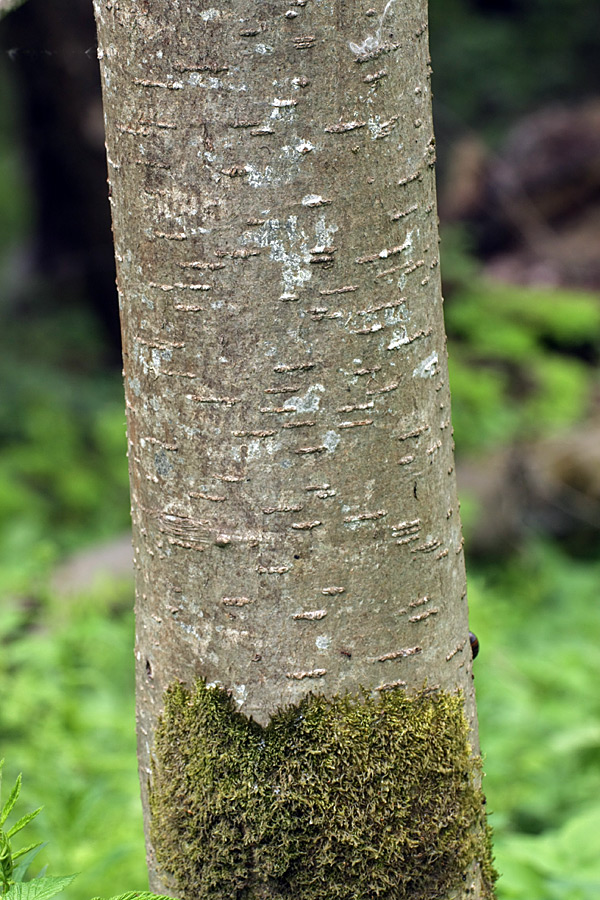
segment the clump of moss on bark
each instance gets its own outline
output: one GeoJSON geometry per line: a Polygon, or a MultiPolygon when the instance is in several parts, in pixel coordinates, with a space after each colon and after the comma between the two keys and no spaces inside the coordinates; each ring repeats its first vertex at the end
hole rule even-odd
{"type": "Polygon", "coordinates": [[[479,763],[471,754],[461,695],[424,692],[412,698],[396,689],[379,698],[307,696],[299,705],[277,712],[265,728],[239,714],[226,691],[198,682],[193,692],[178,684],[168,689],[154,747],[151,836],[161,872],[183,900],[250,900],[270,898],[301,900],[354,900],[365,897],[419,900],[440,900],[467,887],[480,867],[483,885],[482,897],[493,898],[494,873],[481,791],[477,786],[479,763]]]}

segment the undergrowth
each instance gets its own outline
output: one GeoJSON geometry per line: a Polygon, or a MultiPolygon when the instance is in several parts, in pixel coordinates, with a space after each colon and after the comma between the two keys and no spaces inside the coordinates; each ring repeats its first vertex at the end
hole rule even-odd
{"type": "MultiPolygon", "coordinates": [[[[0,806],[0,897],[4,900],[50,900],[70,886],[77,875],[58,876],[47,875],[45,867],[36,874],[30,874],[30,870],[43,845],[41,840],[15,850],[14,843],[15,836],[31,825],[41,811],[41,807],[23,815],[11,824],[10,819],[21,793],[22,777],[19,774],[4,804],[0,806]]],[[[113,898],[111,900],[169,900],[169,898],[148,892],[131,891],[113,898]]],[[[0,762],[0,789],[2,782],[2,772],[4,765],[3,758],[0,762]]]]}

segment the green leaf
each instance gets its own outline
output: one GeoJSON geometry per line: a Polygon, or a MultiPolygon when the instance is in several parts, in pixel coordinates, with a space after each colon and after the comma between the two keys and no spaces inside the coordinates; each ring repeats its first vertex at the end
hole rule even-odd
{"type": "Polygon", "coordinates": [[[11,885],[9,889],[4,896],[3,900],[48,900],[69,886],[77,875],[71,875],[69,876],[47,876],[27,882],[21,882],[11,885]]]}
{"type": "Polygon", "coordinates": [[[40,842],[38,843],[19,851],[13,855],[13,862],[18,856],[20,859],[19,864],[14,866],[13,875],[13,881],[18,882],[23,881],[29,867],[38,854],[47,844],[47,842],[40,842]]]}
{"type": "Polygon", "coordinates": [[[35,849],[40,848],[43,842],[41,841],[23,848],[12,854],[13,861],[23,856],[31,851],[35,849]]]}
{"type": "Polygon", "coordinates": [[[17,833],[37,816],[41,811],[43,807],[41,807],[36,810],[32,812],[25,815],[15,823],[7,833],[7,837],[12,837],[17,833]]]}
{"type": "Polygon", "coordinates": [[[15,784],[11,793],[3,808],[2,812],[0,815],[0,827],[4,824],[7,818],[15,804],[20,794],[22,777],[20,773],[16,780],[15,784]]]}
{"type": "Polygon", "coordinates": [[[7,885],[11,883],[13,874],[13,864],[10,843],[3,832],[0,829],[0,891],[7,885]]]}

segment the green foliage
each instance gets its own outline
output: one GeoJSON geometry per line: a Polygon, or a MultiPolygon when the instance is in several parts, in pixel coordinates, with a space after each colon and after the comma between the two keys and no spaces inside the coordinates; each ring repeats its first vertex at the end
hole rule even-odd
{"type": "Polygon", "coordinates": [[[82,872],[68,894],[74,900],[86,900],[94,894],[113,895],[117,886],[147,886],[143,834],[136,760],[134,689],[132,649],[134,637],[131,585],[104,584],[85,596],[71,599],[36,596],[23,599],[3,597],[0,615],[0,682],[3,686],[0,719],[3,751],[8,758],[17,760],[25,776],[23,792],[25,807],[43,804],[47,812],[29,825],[30,840],[52,845],[40,851],[41,864],[49,863],[54,871],[78,871],[82,872]]]}
{"type": "MultiPolygon", "coordinates": [[[[18,880],[19,870],[15,865],[16,860],[27,856],[30,860],[35,852],[40,847],[41,841],[14,852],[12,848],[11,838],[18,833],[40,813],[41,807],[34,811],[23,816],[8,829],[3,828],[19,797],[21,789],[22,777],[19,775],[11,792],[0,812],[0,893],[3,894],[18,880]]],[[[2,774],[4,760],[0,760],[0,787],[1,789],[2,774]]]]}
{"type": "Polygon", "coordinates": [[[472,339],[482,356],[509,358],[519,361],[526,360],[541,341],[553,339],[562,348],[585,343],[600,335],[600,307],[597,296],[564,289],[529,287],[493,282],[476,284],[474,290],[464,287],[459,298],[449,305],[449,323],[459,337],[472,339]],[[498,328],[503,332],[498,338],[498,328]]]}
{"type": "Polygon", "coordinates": [[[27,882],[20,882],[12,883],[6,892],[3,896],[3,900],[48,900],[60,893],[69,886],[76,876],[72,875],[70,876],[42,876],[31,881],[27,882]]]}
{"type": "MultiPolygon", "coordinates": [[[[563,290],[528,288],[485,281],[475,277],[457,288],[446,308],[450,375],[456,443],[460,453],[479,451],[494,445],[507,445],[519,440],[536,438],[576,423],[583,418],[591,402],[593,382],[591,368],[585,357],[597,357],[600,346],[600,303],[595,295],[563,290]]],[[[451,270],[456,271],[456,264],[452,261],[451,270]]]]}
{"type": "Polygon", "coordinates": [[[101,349],[94,346],[92,321],[89,316],[63,312],[62,316],[35,314],[27,325],[16,316],[2,324],[7,349],[0,360],[0,379],[5,387],[0,418],[0,591],[25,591],[46,577],[51,565],[68,550],[128,527],[128,490],[122,385],[118,376],[105,373],[100,366],[101,349]]]}
{"type": "Polygon", "coordinates": [[[596,900],[600,878],[598,835],[600,827],[600,698],[597,687],[600,682],[600,620],[597,611],[600,563],[568,558],[553,545],[530,545],[507,564],[469,569],[471,623],[482,645],[475,669],[482,749],[486,755],[484,785],[494,828],[494,848],[499,875],[498,900],[596,900]]]}
{"type": "Polygon", "coordinates": [[[434,90],[438,116],[438,130],[442,130],[452,116],[453,125],[476,127],[495,137],[520,115],[542,105],[572,98],[579,100],[600,77],[600,61],[597,37],[600,32],[600,7],[595,0],[514,0],[510,3],[492,4],[483,0],[429,0],[431,53],[434,64],[434,90]],[[494,11],[499,6],[508,7],[508,11],[494,11]]]}
{"type": "Polygon", "coordinates": [[[234,702],[223,689],[199,683],[192,692],[180,685],[171,686],[165,697],[165,711],[156,733],[152,796],[152,839],[160,867],[173,880],[174,888],[184,898],[281,897],[327,900],[373,896],[392,899],[444,897],[463,882],[472,865],[481,866],[484,886],[482,897],[492,897],[494,876],[480,790],[476,786],[479,760],[472,757],[461,696],[426,691],[411,699],[401,690],[391,690],[376,700],[368,696],[327,699],[312,695],[274,715],[265,728],[237,712],[234,702]]]}
{"type": "MultiPolygon", "coordinates": [[[[26,880],[27,870],[40,849],[41,841],[14,852],[10,840],[37,817],[41,808],[24,815],[8,829],[4,829],[5,824],[17,801],[21,792],[22,776],[18,775],[11,793],[0,812],[0,897],[4,900],[50,900],[69,886],[76,876],[47,876],[43,871],[30,880],[26,880]],[[15,865],[20,858],[20,863],[15,865]]],[[[111,900],[169,900],[169,898],[147,892],[138,892],[130,891],[111,900]]],[[[0,760],[0,786],[4,761],[0,760]]]]}
{"type": "MultiPolygon", "coordinates": [[[[41,874],[32,881],[22,884],[27,869],[40,847],[40,841],[15,851],[12,847],[12,838],[35,819],[41,810],[41,808],[24,815],[8,829],[3,828],[21,793],[22,776],[18,775],[11,792],[0,813],[0,895],[6,900],[47,900],[59,893],[72,882],[75,876],[52,877],[41,874]],[[21,865],[16,867],[15,862],[21,858],[21,865]]],[[[0,786],[4,761],[0,760],[0,786]]]]}

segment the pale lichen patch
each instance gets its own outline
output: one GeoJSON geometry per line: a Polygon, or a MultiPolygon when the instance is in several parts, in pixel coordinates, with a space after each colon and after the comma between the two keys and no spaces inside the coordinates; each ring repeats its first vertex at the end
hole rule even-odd
{"type": "Polygon", "coordinates": [[[433,377],[437,374],[439,361],[437,352],[432,352],[430,355],[420,362],[418,366],[413,371],[413,377],[429,378],[433,377]]]}

